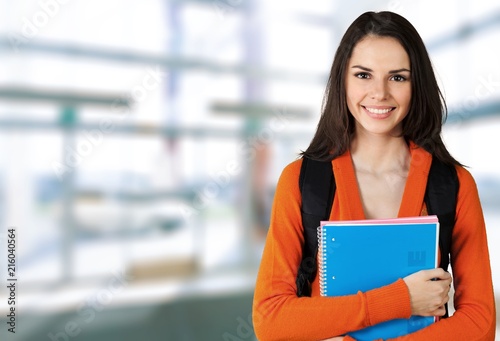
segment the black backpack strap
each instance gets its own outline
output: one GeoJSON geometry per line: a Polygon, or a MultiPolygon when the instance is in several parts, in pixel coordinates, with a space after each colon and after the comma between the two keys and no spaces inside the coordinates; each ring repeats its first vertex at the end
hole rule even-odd
{"type": "MultiPolygon", "coordinates": [[[[427,182],[427,186],[424,199],[429,214],[438,216],[440,226],[439,241],[441,260],[439,266],[447,272],[450,261],[450,257],[453,228],[455,224],[457,196],[458,196],[459,183],[457,173],[454,166],[445,164],[434,157],[431,166],[427,182]]],[[[445,305],[446,312],[443,318],[447,318],[449,316],[447,303],[445,305]]]]}
{"type": "Polygon", "coordinates": [[[301,191],[302,199],[302,205],[301,209],[302,217],[302,223],[304,231],[304,242],[301,262],[296,279],[297,293],[299,297],[311,295],[311,284],[316,275],[317,265],[317,251],[318,247],[317,228],[322,220],[328,220],[330,213],[336,187],[331,161],[317,161],[304,157],[302,163],[299,180],[299,187],[301,191]]]}
{"type": "Polygon", "coordinates": [[[455,167],[451,165],[447,165],[435,158],[433,158],[427,182],[427,186],[424,200],[429,214],[438,216],[440,226],[439,243],[441,258],[440,267],[447,271],[450,260],[451,245],[453,228],[455,224],[456,208],[457,199],[459,184],[457,173],[455,167]]]}

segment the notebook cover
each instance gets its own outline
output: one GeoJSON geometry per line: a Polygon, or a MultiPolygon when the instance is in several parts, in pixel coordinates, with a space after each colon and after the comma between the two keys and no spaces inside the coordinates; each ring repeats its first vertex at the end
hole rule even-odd
{"type": "MultiPolygon", "coordinates": [[[[412,218],[392,219],[376,221],[372,220],[356,221],[323,222],[319,230],[319,267],[321,295],[326,296],[337,296],[355,294],[359,291],[365,291],[387,285],[397,280],[420,270],[437,268],[439,225],[436,216],[423,218],[412,218]]],[[[395,319],[348,334],[357,340],[362,341],[391,338],[408,334],[432,324],[436,320],[432,317],[413,316],[409,319],[395,319]]]]}

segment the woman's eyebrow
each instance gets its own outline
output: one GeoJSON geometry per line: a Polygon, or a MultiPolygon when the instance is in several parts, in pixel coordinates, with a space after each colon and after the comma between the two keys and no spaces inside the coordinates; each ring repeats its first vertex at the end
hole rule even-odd
{"type": "Polygon", "coordinates": [[[409,72],[410,74],[410,70],[406,68],[400,68],[402,69],[393,70],[389,71],[389,74],[393,74],[403,72],[409,72]]]}
{"type": "MultiPolygon", "coordinates": [[[[402,68],[398,69],[389,71],[389,74],[394,74],[402,72],[411,72],[409,69],[405,68],[402,68]]],[[[373,72],[373,70],[369,68],[359,65],[355,65],[351,67],[353,68],[357,68],[367,72],[373,72]]]]}
{"type": "Polygon", "coordinates": [[[354,68],[358,68],[364,71],[371,72],[373,72],[373,70],[369,68],[359,65],[355,65],[351,67],[354,68]]]}

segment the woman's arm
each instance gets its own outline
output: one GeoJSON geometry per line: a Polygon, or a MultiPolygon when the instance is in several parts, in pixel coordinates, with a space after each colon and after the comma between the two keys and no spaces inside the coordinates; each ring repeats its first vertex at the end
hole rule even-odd
{"type": "Polygon", "coordinates": [[[475,182],[469,172],[461,167],[457,167],[460,185],[457,203],[457,218],[453,232],[451,262],[455,292],[454,300],[455,312],[451,317],[442,320],[424,329],[405,337],[398,338],[397,340],[441,340],[494,341],[495,334],[496,315],[486,232],[483,215],[475,182]]]}

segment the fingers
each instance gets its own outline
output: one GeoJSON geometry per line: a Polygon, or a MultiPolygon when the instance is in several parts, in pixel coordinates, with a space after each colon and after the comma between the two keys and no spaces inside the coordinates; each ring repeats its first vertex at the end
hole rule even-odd
{"type": "Polygon", "coordinates": [[[444,305],[435,310],[433,314],[431,315],[434,316],[444,316],[446,313],[446,309],[444,305]]]}
{"type": "Polygon", "coordinates": [[[452,278],[451,274],[447,272],[440,268],[435,268],[437,269],[426,270],[422,270],[421,272],[424,277],[428,280],[434,279],[441,280],[449,280],[451,284],[451,278],[452,278]]]}
{"type": "Polygon", "coordinates": [[[434,316],[441,317],[445,315],[446,314],[446,310],[444,306],[444,305],[439,307],[435,310],[430,312],[426,315],[423,316],[434,316]]]}
{"type": "Polygon", "coordinates": [[[452,279],[450,274],[439,268],[440,269],[425,270],[409,275],[403,279],[407,285],[409,290],[413,315],[428,316],[443,316],[446,312],[444,305],[449,301],[449,296],[448,296],[452,279]]]}
{"type": "Polygon", "coordinates": [[[438,281],[433,281],[432,284],[432,288],[430,287],[429,289],[434,292],[437,297],[441,299],[441,301],[436,303],[438,304],[436,305],[443,305],[448,302],[449,298],[450,285],[451,281],[445,280],[442,280],[438,281]]]}
{"type": "Polygon", "coordinates": [[[445,304],[449,302],[449,298],[447,294],[446,295],[439,297],[437,297],[430,302],[427,311],[424,315],[425,316],[442,316],[446,314],[445,304]]]}
{"type": "Polygon", "coordinates": [[[446,310],[444,306],[441,306],[434,310],[420,314],[420,316],[430,316],[441,317],[445,315],[446,314],[446,310]]]}
{"type": "Polygon", "coordinates": [[[446,287],[441,287],[441,291],[436,299],[436,303],[434,306],[435,309],[431,308],[431,312],[430,310],[429,316],[444,316],[446,313],[445,304],[448,303],[449,299],[449,286],[444,286],[446,287]]]}

